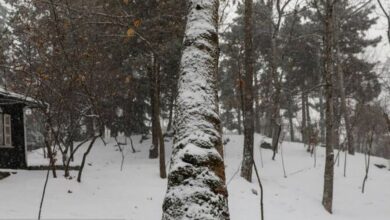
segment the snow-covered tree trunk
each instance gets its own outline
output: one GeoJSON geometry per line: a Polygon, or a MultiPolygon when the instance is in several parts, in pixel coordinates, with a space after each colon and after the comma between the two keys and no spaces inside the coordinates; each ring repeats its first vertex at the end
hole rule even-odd
{"type": "Polygon", "coordinates": [[[219,52],[218,47],[218,0],[189,0],[189,7],[180,72],[176,112],[174,123],[175,136],[168,180],[168,187],[163,206],[163,220],[204,219],[214,220],[219,219],[224,220],[229,219],[224,167],[220,122],[218,111],[218,102],[216,82],[219,52]]]}

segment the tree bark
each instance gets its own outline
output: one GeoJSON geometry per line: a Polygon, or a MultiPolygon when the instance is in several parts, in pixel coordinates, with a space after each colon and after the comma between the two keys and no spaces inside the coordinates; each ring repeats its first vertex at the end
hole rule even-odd
{"type": "Polygon", "coordinates": [[[178,93],[174,126],[175,134],[168,181],[168,189],[163,204],[163,220],[196,219],[213,219],[226,220],[230,219],[228,209],[227,190],[225,180],[221,126],[218,110],[218,96],[216,83],[217,77],[219,52],[218,47],[218,10],[219,4],[218,0],[189,0],[187,22],[185,33],[179,80],[178,93]]]}
{"type": "Polygon", "coordinates": [[[323,198],[322,203],[325,209],[330,213],[332,213],[333,195],[333,188],[334,166],[333,134],[333,94],[332,77],[333,73],[332,69],[333,63],[333,59],[332,55],[333,51],[333,37],[334,33],[333,28],[333,14],[334,4],[333,0],[326,0],[325,11],[325,30],[324,43],[325,47],[324,62],[325,65],[324,70],[324,75],[326,86],[325,90],[326,100],[326,158],[324,176],[324,183],[323,198]]]}
{"type": "Polygon", "coordinates": [[[255,111],[254,115],[255,119],[255,132],[259,133],[261,132],[260,115],[260,110],[259,97],[258,82],[256,74],[254,74],[254,97],[255,111]]]}
{"type": "Polygon", "coordinates": [[[155,102],[156,111],[157,111],[155,116],[156,118],[156,131],[158,136],[159,144],[159,163],[160,177],[165,180],[166,176],[165,155],[165,145],[160,120],[160,69],[159,65],[157,65],[156,72],[156,77],[155,86],[156,84],[155,92],[155,96],[156,104],[155,102]]]}
{"type": "Polygon", "coordinates": [[[354,155],[355,151],[353,144],[353,137],[349,114],[347,105],[346,100],[345,88],[344,83],[344,74],[342,70],[340,52],[340,47],[338,41],[336,41],[336,48],[337,64],[337,68],[338,84],[341,101],[341,107],[342,113],[344,117],[345,127],[346,131],[347,141],[348,150],[349,154],[354,155]]]}
{"type": "MultiPolygon", "coordinates": [[[[281,125],[280,110],[281,87],[281,83],[279,79],[279,75],[277,69],[277,45],[276,40],[279,31],[279,27],[275,28],[273,22],[273,1],[271,0],[269,4],[270,15],[269,18],[271,34],[271,63],[270,67],[272,74],[272,78],[274,90],[273,98],[272,113],[271,123],[272,129],[272,149],[274,150],[274,154],[277,152],[277,148],[279,135],[279,129],[281,125]]],[[[276,3],[279,4],[279,2],[276,3]]]]}
{"type": "Polygon", "coordinates": [[[307,138],[306,136],[307,140],[306,139],[308,147],[307,151],[310,152],[311,152],[311,145],[310,141],[312,137],[312,129],[311,122],[310,109],[309,100],[308,98],[309,94],[306,94],[305,97],[305,101],[306,115],[307,124],[306,122],[307,128],[307,133],[306,131],[307,138]]]}
{"type": "Polygon", "coordinates": [[[245,107],[244,116],[244,143],[243,158],[241,170],[241,176],[247,180],[247,181],[251,182],[252,178],[253,158],[254,132],[254,122],[253,99],[253,74],[254,70],[253,63],[253,37],[252,33],[253,29],[252,10],[253,4],[253,0],[245,0],[245,10],[244,14],[245,30],[245,37],[244,41],[245,47],[245,61],[244,94],[244,109],[245,107]]]}
{"type": "Polygon", "coordinates": [[[152,145],[149,152],[149,157],[150,159],[154,159],[158,158],[158,145],[159,141],[157,123],[158,116],[159,112],[157,104],[157,98],[156,94],[157,88],[157,80],[156,68],[157,64],[156,63],[156,59],[155,55],[151,52],[151,66],[149,70],[150,88],[151,109],[152,135],[152,145]]]}
{"type": "Polygon", "coordinates": [[[301,107],[302,119],[301,128],[302,138],[302,142],[305,146],[307,143],[307,132],[306,121],[307,123],[306,116],[307,116],[306,111],[306,106],[305,101],[306,101],[304,89],[302,89],[301,100],[301,107]]]}
{"type": "Polygon", "coordinates": [[[244,114],[245,110],[244,103],[245,102],[244,97],[244,85],[241,72],[240,70],[241,68],[240,62],[238,60],[238,66],[239,70],[238,74],[239,86],[239,100],[238,117],[238,126],[239,134],[243,133],[242,132],[242,124],[243,124],[241,119],[244,114]]]}
{"type": "MultiPolygon", "coordinates": [[[[322,85],[320,88],[320,95],[319,99],[320,103],[320,119],[319,123],[320,127],[320,140],[321,144],[324,144],[325,142],[325,123],[324,104],[324,88],[322,85]]],[[[320,75],[322,75],[323,74],[321,68],[321,51],[320,47],[318,47],[317,52],[317,68],[320,75]]],[[[321,80],[321,84],[323,84],[323,77],[321,80]]]]}
{"type": "Polygon", "coordinates": [[[288,115],[290,131],[290,139],[293,143],[295,140],[294,126],[293,121],[293,98],[290,94],[288,100],[288,115]]]}

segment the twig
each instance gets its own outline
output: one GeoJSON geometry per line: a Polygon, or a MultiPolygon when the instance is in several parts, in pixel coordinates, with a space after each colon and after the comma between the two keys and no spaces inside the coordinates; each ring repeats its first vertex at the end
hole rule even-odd
{"type": "Polygon", "coordinates": [[[283,146],[284,145],[280,144],[281,156],[283,170],[284,174],[284,178],[287,178],[285,166],[283,154],[283,146]]]}
{"type": "Polygon", "coordinates": [[[369,139],[368,148],[365,153],[365,176],[363,180],[362,187],[362,193],[366,192],[365,191],[365,185],[368,178],[369,169],[370,165],[370,161],[371,151],[373,139],[374,133],[374,129],[370,131],[370,135],[369,139]]]}
{"type": "Polygon", "coordinates": [[[41,198],[41,200],[39,209],[38,220],[41,220],[41,216],[43,204],[46,192],[48,181],[49,177],[50,169],[48,169],[47,172],[44,186],[41,198]]]}
{"type": "Polygon", "coordinates": [[[121,146],[122,145],[124,144],[118,142],[117,136],[114,137],[116,138],[114,138],[117,144],[116,147],[117,145],[121,154],[121,164],[120,171],[124,170],[123,169],[124,160],[125,158],[123,150],[121,146]]]}
{"type": "Polygon", "coordinates": [[[264,209],[263,198],[264,196],[263,187],[258,171],[257,166],[252,156],[253,164],[255,172],[258,182],[260,189],[260,208],[261,216],[261,220],[264,220],[264,209]]]}

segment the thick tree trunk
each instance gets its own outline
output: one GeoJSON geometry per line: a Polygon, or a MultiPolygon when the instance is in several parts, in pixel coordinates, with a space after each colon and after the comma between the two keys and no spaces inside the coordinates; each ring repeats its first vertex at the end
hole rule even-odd
{"type": "Polygon", "coordinates": [[[253,157],[254,133],[254,122],[253,99],[253,74],[254,70],[253,65],[253,41],[252,37],[253,25],[252,14],[253,0],[245,0],[245,13],[244,17],[245,23],[245,71],[244,83],[245,81],[244,100],[245,100],[244,105],[245,109],[244,114],[244,143],[243,158],[241,170],[241,176],[250,182],[252,179],[253,157]]]}
{"type": "Polygon", "coordinates": [[[334,4],[333,0],[326,0],[325,13],[325,34],[324,39],[325,51],[324,57],[325,61],[324,76],[326,85],[325,89],[326,97],[326,157],[324,177],[324,187],[322,204],[328,212],[332,213],[333,195],[333,188],[334,166],[333,134],[333,93],[332,78],[333,70],[332,72],[333,60],[332,54],[333,52],[333,10],[334,4]]]}
{"type": "Polygon", "coordinates": [[[189,0],[189,7],[179,79],[178,93],[174,127],[175,131],[174,141],[166,196],[163,205],[163,220],[198,219],[211,219],[226,220],[230,219],[228,209],[227,190],[225,180],[221,131],[221,124],[218,111],[218,98],[216,82],[219,52],[218,47],[218,0],[189,0]]]}

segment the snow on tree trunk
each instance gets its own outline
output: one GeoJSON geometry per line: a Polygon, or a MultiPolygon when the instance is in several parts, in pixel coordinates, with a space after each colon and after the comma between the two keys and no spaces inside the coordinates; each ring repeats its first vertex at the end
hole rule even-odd
{"type": "Polygon", "coordinates": [[[204,219],[229,219],[227,192],[225,181],[224,164],[222,155],[222,140],[220,130],[220,121],[218,111],[218,103],[216,81],[219,54],[218,45],[218,33],[217,29],[218,19],[218,0],[189,0],[189,7],[180,72],[176,112],[174,123],[175,136],[168,180],[168,187],[163,206],[163,220],[204,219]]]}

